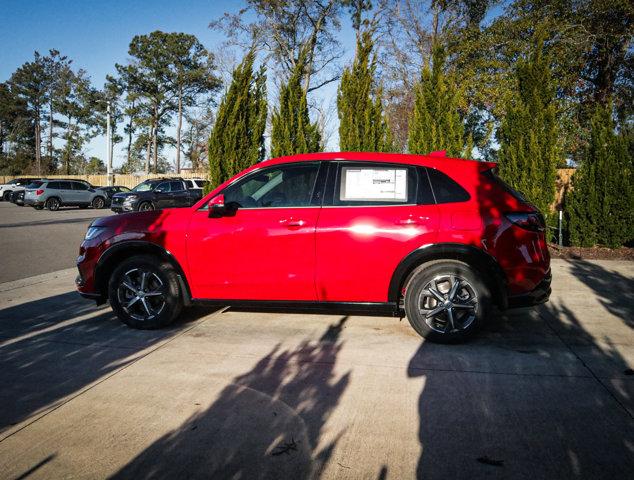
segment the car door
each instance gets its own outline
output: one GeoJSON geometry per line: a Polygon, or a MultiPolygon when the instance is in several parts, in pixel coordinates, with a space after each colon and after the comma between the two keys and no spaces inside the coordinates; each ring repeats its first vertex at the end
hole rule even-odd
{"type": "Polygon", "coordinates": [[[194,298],[243,300],[314,301],[316,297],[314,280],[315,268],[315,230],[319,214],[325,176],[319,176],[320,162],[299,162],[262,168],[254,171],[239,179],[223,190],[225,205],[235,201],[240,206],[233,216],[208,218],[207,206],[193,213],[188,234],[189,281],[194,298]]]}
{"type": "Polygon", "coordinates": [[[75,204],[74,192],[70,181],[60,181],[58,184],[58,188],[56,194],[61,199],[61,203],[65,205],[71,205],[75,204]]]}
{"type": "Polygon", "coordinates": [[[188,192],[183,181],[170,181],[170,195],[172,198],[172,202],[174,207],[185,207],[190,206],[188,192]]]}
{"type": "Polygon", "coordinates": [[[170,194],[171,189],[169,181],[165,181],[156,186],[153,192],[153,203],[155,208],[159,209],[170,208],[174,206],[172,198],[170,194]]]}
{"type": "Polygon", "coordinates": [[[73,202],[76,204],[88,204],[91,202],[93,193],[88,185],[82,182],[71,182],[73,190],[73,202]]]}
{"type": "Polygon", "coordinates": [[[371,162],[334,162],[330,165],[326,195],[316,232],[316,287],[319,301],[348,302],[387,302],[390,279],[397,266],[409,253],[426,244],[433,243],[437,234],[438,214],[425,170],[412,165],[371,162]]]}

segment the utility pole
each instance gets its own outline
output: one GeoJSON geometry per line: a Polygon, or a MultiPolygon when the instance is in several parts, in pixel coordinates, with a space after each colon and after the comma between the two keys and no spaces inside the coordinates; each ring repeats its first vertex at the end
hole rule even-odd
{"type": "Polygon", "coordinates": [[[107,103],[107,165],[108,185],[113,187],[114,183],[112,167],[112,145],[111,122],[111,103],[109,100],[107,103]]]}

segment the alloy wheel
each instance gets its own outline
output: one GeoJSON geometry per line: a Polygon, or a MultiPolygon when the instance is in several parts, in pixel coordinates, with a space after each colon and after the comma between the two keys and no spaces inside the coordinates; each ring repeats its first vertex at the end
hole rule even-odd
{"type": "Polygon", "coordinates": [[[445,275],[435,276],[421,291],[418,298],[419,311],[428,327],[435,331],[443,334],[459,332],[468,328],[476,318],[478,306],[478,298],[472,285],[465,279],[457,275],[445,275]]]}
{"type": "Polygon", "coordinates": [[[161,313],[166,305],[166,289],[163,282],[158,275],[148,269],[139,268],[135,268],[128,271],[123,275],[117,290],[117,297],[121,306],[125,312],[133,318],[139,321],[146,321],[155,317],[161,313]]]}

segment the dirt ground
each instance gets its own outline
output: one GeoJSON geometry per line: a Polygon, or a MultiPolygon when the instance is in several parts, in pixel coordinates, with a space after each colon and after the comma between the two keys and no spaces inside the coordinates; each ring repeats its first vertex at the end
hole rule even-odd
{"type": "Polygon", "coordinates": [[[557,258],[569,260],[617,260],[634,261],[634,248],[622,247],[617,249],[613,249],[605,247],[561,247],[555,244],[549,244],[550,253],[552,258],[557,258]]]}

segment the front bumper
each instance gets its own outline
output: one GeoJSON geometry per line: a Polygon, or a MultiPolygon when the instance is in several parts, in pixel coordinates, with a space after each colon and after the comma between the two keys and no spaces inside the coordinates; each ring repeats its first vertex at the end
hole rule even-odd
{"type": "Polygon", "coordinates": [[[541,282],[530,292],[525,294],[509,296],[508,299],[508,308],[518,308],[535,306],[541,304],[546,303],[549,299],[552,290],[551,289],[552,275],[550,270],[548,270],[547,274],[541,282]]]}

